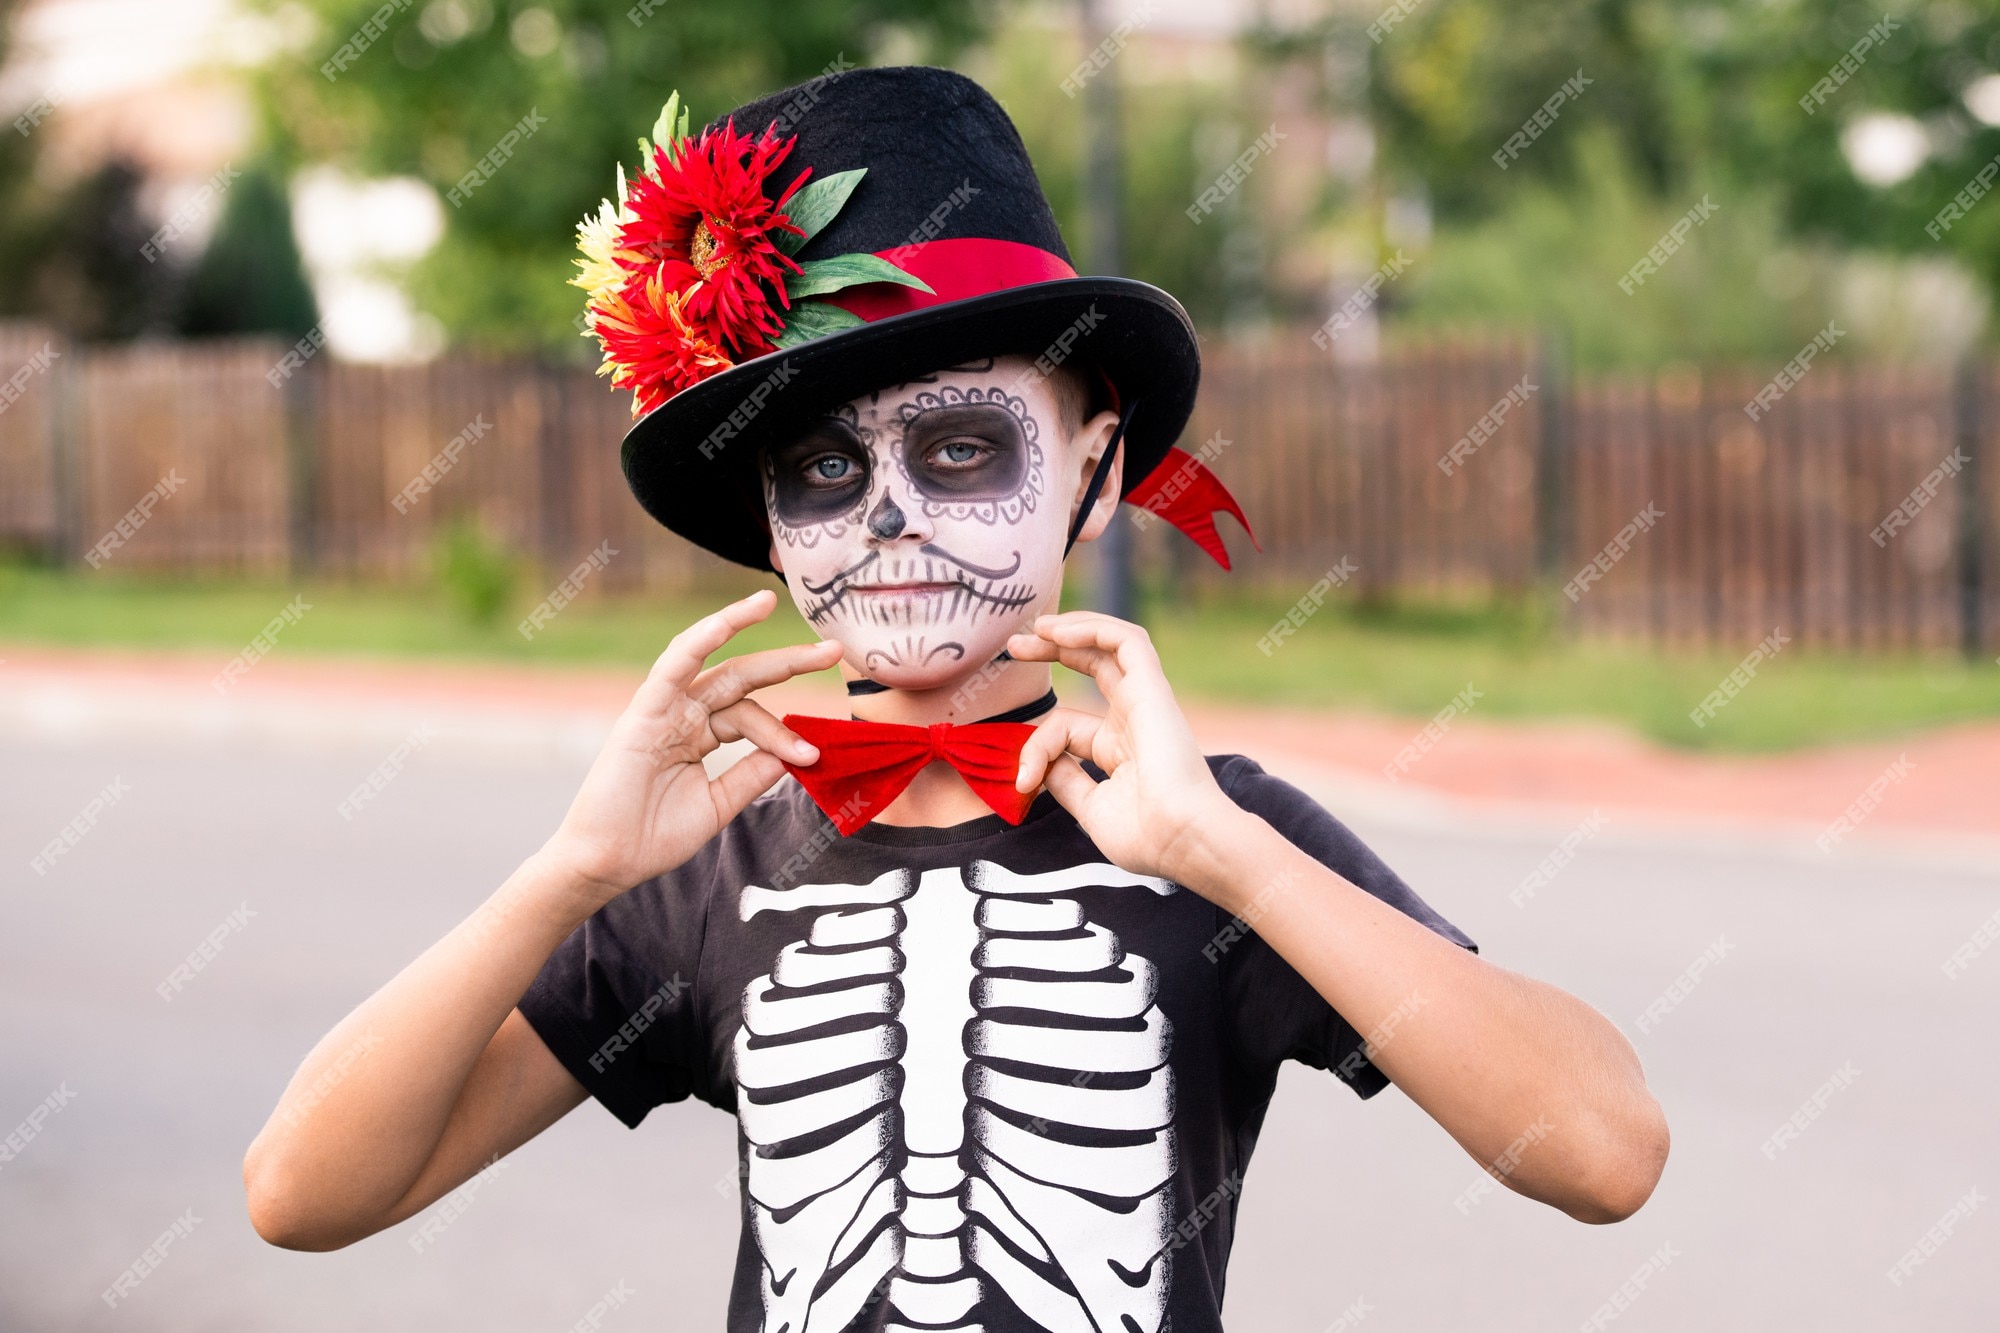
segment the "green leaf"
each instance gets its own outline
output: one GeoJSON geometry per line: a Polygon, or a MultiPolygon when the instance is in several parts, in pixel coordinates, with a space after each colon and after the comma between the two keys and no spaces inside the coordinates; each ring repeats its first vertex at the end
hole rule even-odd
{"type": "Polygon", "coordinates": [[[652,130],[651,138],[664,149],[670,162],[676,159],[678,144],[686,137],[688,114],[681,104],[677,89],[670,96],[652,130]]]}
{"type": "Polygon", "coordinates": [[[794,253],[836,216],[866,172],[866,167],[827,175],[811,181],[794,195],[786,207],[788,217],[804,234],[777,233],[777,246],[788,255],[794,253]]]}
{"type": "Polygon", "coordinates": [[[930,293],[934,290],[915,276],[875,255],[858,252],[803,262],[800,273],[786,276],[786,294],[792,298],[815,296],[870,282],[893,282],[930,293]]]}
{"type": "Polygon", "coordinates": [[[774,344],[780,349],[789,349],[814,339],[846,329],[863,325],[866,321],[842,308],[818,301],[801,301],[791,306],[785,326],[774,344]]]}

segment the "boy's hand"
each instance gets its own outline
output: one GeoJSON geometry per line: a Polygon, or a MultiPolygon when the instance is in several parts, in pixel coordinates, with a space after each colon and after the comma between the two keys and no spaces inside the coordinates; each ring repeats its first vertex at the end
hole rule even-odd
{"type": "Polygon", "coordinates": [[[747,695],[753,690],[835,665],[843,649],[837,640],[826,640],[751,653],[703,670],[704,662],[742,629],[767,617],[776,605],[776,593],[763,589],[695,623],[672,640],[614,727],[560,827],[541,852],[544,858],[584,882],[598,907],[637,884],[681,865],[785,773],[780,754],[802,765],[816,761],[818,752],[747,695]],[[722,743],[747,738],[758,748],[711,782],[701,760],[722,743]]]}
{"type": "Polygon", "coordinates": [[[1109,707],[1105,717],[1060,707],[1042,721],[1023,749],[1016,790],[1031,791],[1044,784],[1115,864],[1134,872],[1180,880],[1201,836],[1239,811],[1217,785],[1176,702],[1145,629],[1093,611],[1038,616],[1030,633],[1012,635],[1006,649],[1017,661],[1054,661],[1093,678],[1109,707]],[[1078,759],[1088,759],[1108,774],[1100,784],[1082,769],[1078,759]]]}

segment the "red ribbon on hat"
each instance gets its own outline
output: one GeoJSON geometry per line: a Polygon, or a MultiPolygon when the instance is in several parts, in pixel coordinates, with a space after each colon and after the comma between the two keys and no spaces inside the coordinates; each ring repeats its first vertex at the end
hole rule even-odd
{"type": "Polygon", "coordinates": [[[918,772],[936,759],[949,763],[980,798],[1009,824],[1020,824],[1035,796],[1014,789],[1022,749],[1035,726],[1016,722],[935,723],[925,726],[787,714],[783,723],[819,750],[819,760],[808,767],[786,761],[784,767],[796,778],[844,837],[863,826],[905,790],[918,772]]]}

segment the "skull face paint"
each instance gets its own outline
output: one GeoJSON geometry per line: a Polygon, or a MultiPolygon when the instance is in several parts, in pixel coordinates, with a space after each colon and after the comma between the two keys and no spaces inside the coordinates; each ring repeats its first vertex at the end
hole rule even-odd
{"type": "Polygon", "coordinates": [[[1055,605],[1071,506],[1057,481],[1067,452],[1052,387],[1031,372],[1025,357],[1003,357],[943,371],[852,399],[762,457],[762,477],[775,554],[798,608],[815,630],[846,645],[848,663],[882,684],[903,689],[935,689],[993,660],[1023,623],[1055,605]]]}

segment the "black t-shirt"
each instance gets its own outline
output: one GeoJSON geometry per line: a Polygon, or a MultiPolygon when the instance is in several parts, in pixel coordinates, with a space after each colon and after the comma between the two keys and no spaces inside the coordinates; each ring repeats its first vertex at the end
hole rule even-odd
{"type": "MultiPolygon", "coordinates": [[[[678,870],[639,885],[598,911],[558,948],[519,1004],[526,1018],[583,1086],[629,1127],[655,1106],[692,1095],[738,1116],[743,1228],[726,1327],[735,1333],[982,1327],[990,1333],[1216,1332],[1238,1193],[1283,1059],[1334,1070],[1366,1098],[1387,1085],[1353,1028],[1253,932],[1187,888],[1110,865],[1071,816],[1044,790],[1018,827],[991,815],[946,828],[869,825],[843,839],[795,781],[786,777],[678,870]]],[[[1325,866],[1460,945],[1474,948],[1319,804],[1243,756],[1208,758],[1223,790],[1325,866]]]]}

